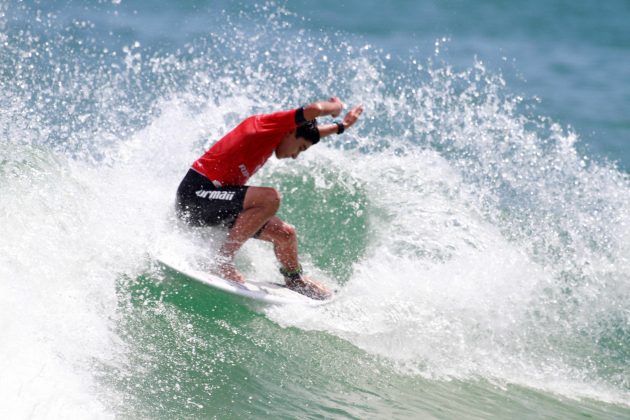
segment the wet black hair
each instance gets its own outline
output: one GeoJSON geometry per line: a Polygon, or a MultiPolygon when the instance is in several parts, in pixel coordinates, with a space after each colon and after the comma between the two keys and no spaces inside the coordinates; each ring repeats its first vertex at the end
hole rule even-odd
{"type": "Polygon", "coordinates": [[[317,122],[315,119],[306,122],[302,125],[298,126],[296,130],[296,138],[301,137],[312,143],[313,145],[319,142],[320,138],[320,134],[317,126],[317,122]]]}

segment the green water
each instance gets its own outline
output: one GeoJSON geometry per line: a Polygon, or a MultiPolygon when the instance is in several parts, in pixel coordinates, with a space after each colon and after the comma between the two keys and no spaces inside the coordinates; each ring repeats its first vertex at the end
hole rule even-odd
{"type": "Polygon", "coordinates": [[[298,172],[288,168],[263,175],[260,182],[264,185],[273,185],[282,193],[283,203],[278,216],[289,221],[299,227],[300,237],[300,249],[304,254],[309,255],[315,265],[323,268],[341,284],[346,283],[352,272],[352,263],[364,256],[368,244],[369,230],[369,216],[366,186],[352,176],[350,172],[331,161],[310,162],[298,172]],[[331,235],[332,228],[337,234],[331,235]]]}
{"type": "Polygon", "coordinates": [[[600,402],[571,400],[517,386],[489,382],[483,379],[462,381],[434,379],[400,373],[401,367],[366,353],[346,341],[322,332],[311,332],[293,328],[284,328],[269,320],[262,312],[263,308],[228,295],[212,291],[168,270],[153,269],[136,278],[121,277],[119,283],[120,311],[117,332],[125,342],[124,364],[116,367],[104,365],[99,369],[99,383],[107,389],[117,389],[115,412],[120,418],[355,418],[574,418],[621,419],[630,415],[630,410],[600,402]]]}

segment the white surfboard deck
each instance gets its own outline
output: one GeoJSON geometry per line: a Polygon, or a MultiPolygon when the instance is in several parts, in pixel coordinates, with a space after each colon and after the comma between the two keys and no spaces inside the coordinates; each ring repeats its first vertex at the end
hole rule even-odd
{"type": "Polygon", "coordinates": [[[249,280],[242,284],[227,280],[212,274],[188,268],[182,268],[173,263],[164,261],[163,259],[156,259],[160,264],[196,282],[215,289],[235,295],[247,298],[267,304],[295,304],[311,306],[319,306],[329,301],[327,300],[315,300],[291,290],[279,284],[270,282],[254,281],[249,280]]]}

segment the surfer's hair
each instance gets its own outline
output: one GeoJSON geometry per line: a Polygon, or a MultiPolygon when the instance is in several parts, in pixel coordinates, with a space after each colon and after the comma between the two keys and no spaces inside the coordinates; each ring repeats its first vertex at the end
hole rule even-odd
{"type": "Polygon", "coordinates": [[[317,125],[317,120],[313,119],[299,126],[296,130],[296,135],[295,133],[296,138],[302,137],[308,141],[310,141],[313,145],[319,142],[320,138],[320,134],[317,125]]]}

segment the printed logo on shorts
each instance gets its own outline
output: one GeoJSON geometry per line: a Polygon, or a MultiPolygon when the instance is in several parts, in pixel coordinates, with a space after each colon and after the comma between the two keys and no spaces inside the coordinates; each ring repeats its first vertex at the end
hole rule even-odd
{"type": "Polygon", "coordinates": [[[235,192],[227,191],[217,191],[213,190],[209,191],[205,190],[196,190],[196,195],[201,198],[206,198],[210,200],[224,200],[229,201],[233,199],[235,192]]]}

